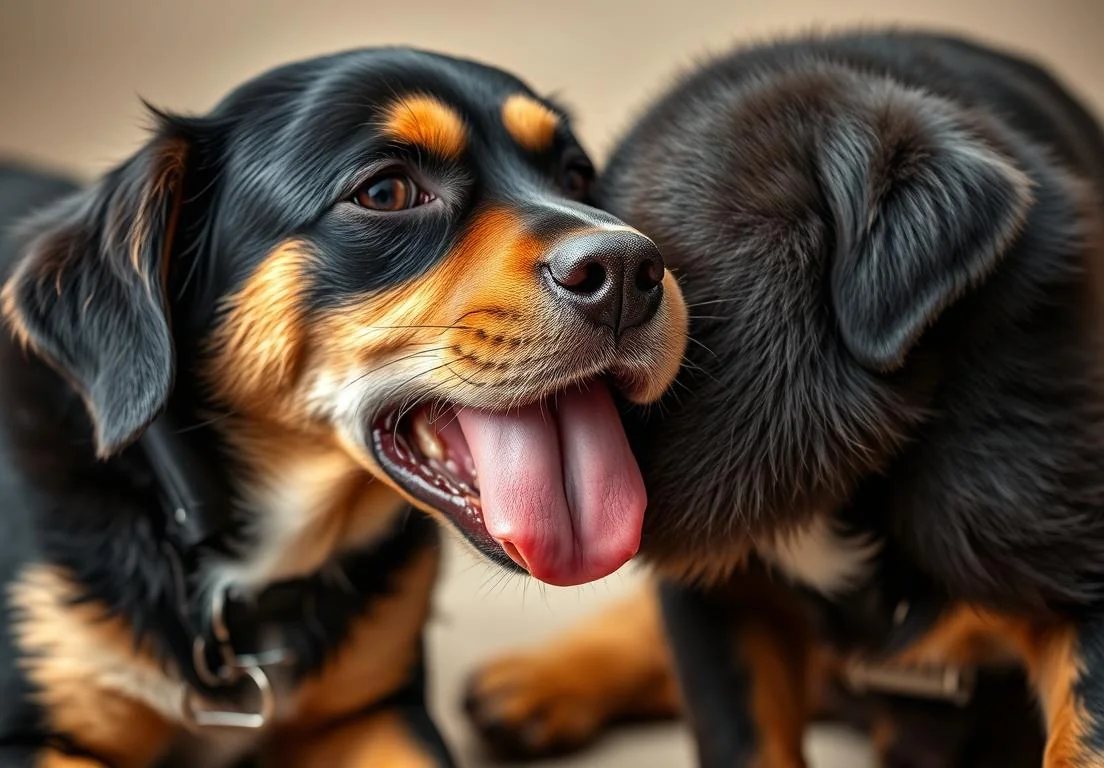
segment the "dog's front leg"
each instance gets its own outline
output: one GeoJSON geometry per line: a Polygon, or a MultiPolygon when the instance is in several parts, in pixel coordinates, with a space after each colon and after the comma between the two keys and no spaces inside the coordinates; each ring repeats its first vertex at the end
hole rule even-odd
{"type": "Polygon", "coordinates": [[[465,708],[475,729],[495,752],[505,757],[529,759],[573,751],[589,744],[614,723],[673,718],[678,712],[677,689],[653,584],[648,583],[628,599],[613,604],[542,646],[501,656],[480,667],[470,678],[465,696],[465,708]]]}
{"type": "Polygon", "coordinates": [[[722,590],[705,591],[664,582],[660,587],[661,606],[673,653],[685,710],[694,733],[700,765],[704,768],[800,768],[805,765],[801,744],[808,711],[806,684],[809,649],[801,622],[783,608],[784,603],[773,604],[762,590],[775,591],[752,577],[740,577],[722,590]]]}

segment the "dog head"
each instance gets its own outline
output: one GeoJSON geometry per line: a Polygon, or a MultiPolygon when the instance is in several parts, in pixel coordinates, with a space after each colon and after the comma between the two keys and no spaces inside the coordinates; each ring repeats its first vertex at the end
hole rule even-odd
{"type": "Polygon", "coordinates": [[[20,336],[71,381],[87,401],[100,457],[111,457],[138,437],[180,384],[200,383],[230,443],[244,460],[246,496],[271,498],[289,528],[327,527],[310,518],[319,497],[371,473],[381,508],[400,497],[450,522],[487,555],[503,563],[517,562],[552,583],[579,583],[612,571],[636,551],[644,502],[643,487],[617,418],[614,394],[642,403],[657,399],[678,371],[685,341],[685,311],[678,288],[649,238],[587,204],[593,170],[563,111],[510,75],[472,62],[406,49],[376,49],[350,52],[277,68],[239,87],[204,117],[158,115],[155,136],[134,157],[31,225],[29,247],[3,292],[6,314],[20,336]]]}
{"type": "Polygon", "coordinates": [[[600,183],[599,199],[610,210],[654,238],[679,277],[691,314],[691,345],[678,396],[644,431],[638,449],[652,503],[645,526],[643,551],[677,570],[725,572],[757,542],[794,530],[817,512],[835,509],[852,493],[858,480],[886,465],[929,406],[939,363],[939,344],[929,343],[999,270],[1032,202],[1030,186],[994,122],[942,99],[877,77],[822,63],[756,73],[754,67],[719,66],[682,85],[645,117],[620,145],[600,183]]]}

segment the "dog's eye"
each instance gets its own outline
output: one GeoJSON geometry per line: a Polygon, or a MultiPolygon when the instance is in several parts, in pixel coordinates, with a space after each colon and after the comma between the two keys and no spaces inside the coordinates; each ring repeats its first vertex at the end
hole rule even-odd
{"type": "Polygon", "coordinates": [[[409,177],[398,174],[392,174],[371,179],[364,184],[354,193],[353,200],[361,207],[375,211],[392,212],[404,210],[429,203],[434,197],[419,188],[409,177]]]}
{"type": "Polygon", "coordinates": [[[572,199],[581,200],[587,196],[594,173],[593,168],[584,161],[577,160],[566,165],[561,175],[561,185],[565,194],[572,199]]]}

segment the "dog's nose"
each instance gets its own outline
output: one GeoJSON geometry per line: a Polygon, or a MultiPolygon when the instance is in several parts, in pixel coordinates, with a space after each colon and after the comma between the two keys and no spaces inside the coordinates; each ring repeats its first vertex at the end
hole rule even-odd
{"type": "Polygon", "coordinates": [[[568,238],[556,244],[547,257],[544,270],[548,287],[559,300],[573,308],[591,322],[611,329],[616,335],[646,322],[655,314],[662,297],[662,285],[665,269],[660,252],[649,239],[630,230],[599,230],[568,238]]]}

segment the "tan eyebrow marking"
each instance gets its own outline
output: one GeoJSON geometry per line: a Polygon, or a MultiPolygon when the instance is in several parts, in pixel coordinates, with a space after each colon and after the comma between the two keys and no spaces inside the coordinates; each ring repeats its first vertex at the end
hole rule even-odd
{"type": "Polygon", "coordinates": [[[554,139],[556,131],[560,123],[560,117],[545,105],[524,94],[515,94],[508,97],[502,105],[501,118],[507,130],[517,143],[530,151],[539,152],[550,148],[554,139]]]}
{"type": "Polygon", "coordinates": [[[454,159],[462,153],[467,143],[467,130],[461,117],[453,108],[430,96],[414,95],[400,98],[388,108],[384,122],[384,132],[393,138],[417,145],[445,158],[454,159]]]}

